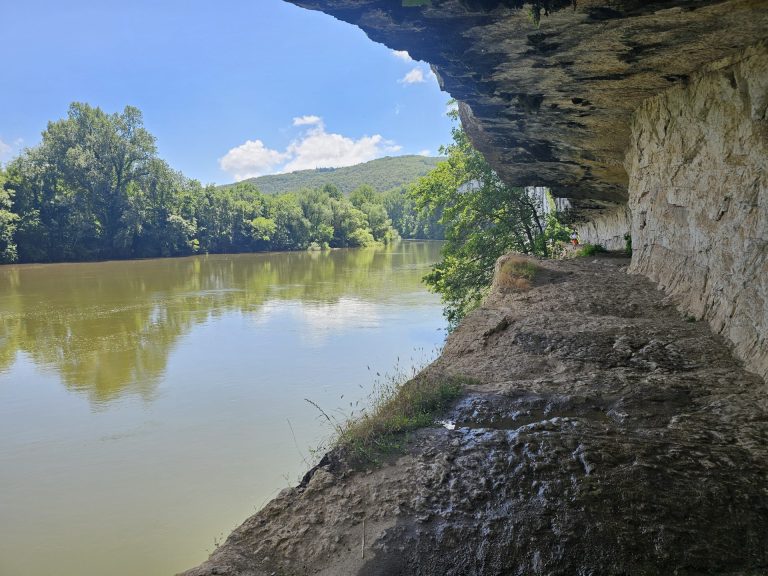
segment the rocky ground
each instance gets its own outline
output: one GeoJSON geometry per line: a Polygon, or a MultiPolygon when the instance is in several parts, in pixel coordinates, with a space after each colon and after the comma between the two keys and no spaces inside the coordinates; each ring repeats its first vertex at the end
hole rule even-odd
{"type": "Polygon", "coordinates": [[[742,369],[723,340],[712,335],[707,324],[687,318],[646,279],[626,274],[628,259],[605,257],[537,262],[541,270],[530,289],[504,288],[498,281],[486,305],[468,317],[449,338],[441,357],[425,371],[430,378],[459,375],[474,379],[466,394],[446,416],[448,426],[435,426],[413,434],[403,454],[372,470],[355,471],[331,454],[296,487],[285,491],[235,531],[204,565],[186,572],[186,576],[231,575],[556,575],[768,575],[768,390],[763,379],[742,369]]]}

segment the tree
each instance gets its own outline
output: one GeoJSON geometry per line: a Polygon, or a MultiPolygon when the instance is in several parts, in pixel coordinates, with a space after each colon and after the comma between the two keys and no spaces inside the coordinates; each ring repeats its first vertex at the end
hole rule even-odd
{"type": "Polygon", "coordinates": [[[310,242],[310,232],[311,224],[304,215],[296,195],[288,193],[273,197],[269,207],[270,217],[276,223],[276,230],[272,238],[272,249],[279,250],[302,250],[307,248],[310,242]]]}
{"type": "Polygon", "coordinates": [[[137,204],[155,157],[154,138],[143,128],[141,111],[128,105],[122,113],[107,114],[100,109],[81,103],[72,103],[67,118],[49,123],[42,135],[42,143],[36,148],[27,151],[9,166],[9,172],[19,198],[17,209],[21,219],[19,240],[24,239],[24,259],[86,259],[102,257],[124,257],[132,253],[135,237],[140,231],[140,208],[137,204]]]}
{"type": "Polygon", "coordinates": [[[431,172],[417,181],[411,188],[410,194],[418,209],[434,214],[442,212],[440,221],[445,227],[446,243],[443,248],[442,259],[425,278],[428,285],[441,294],[446,305],[445,314],[451,326],[455,326],[461,318],[480,303],[490,285],[495,259],[509,251],[547,256],[546,227],[541,214],[541,208],[525,189],[506,186],[481,154],[473,147],[466,134],[458,125],[452,129],[452,143],[439,150],[448,157],[431,172]]]}
{"type": "MultiPolygon", "coordinates": [[[[440,210],[427,215],[414,209],[414,202],[401,188],[384,194],[361,180],[348,199],[334,184],[275,195],[264,195],[252,181],[224,187],[204,186],[176,171],[156,155],[154,138],[143,126],[140,110],[129,106],[119,113],[109,114],[86,104],[72,103],[66,118],[49,122],[39,146],[24,151],[0,173],[0,261],[40,262],[186,255],[199,252],[216,253],[305,249],[312,244],[336,247],[364,246],[396,238],[399,230],[404,237],[437,237],[442,232],[436,223],[440,210]]],[[[422,174],[425,162],[431,165],[432,159],[410,158],[405,164],[386,162],[397,171],[415,167],[422,174]]],[[[381,169],[366,177],[378,185],[389,177],[399,181],[403,175],[381,169]]]]}
{"type": "Polygon", "coordinates": [[[12,205],[13,191],[5,189],[5,183],[6,179],[5,172],[0,166],[0,263],[8,263],[16,261],[17,257],[17,251],[14,239],[14,234],[16,230],[16,226],[19,219],[18,215],[11,211],[12,205]]]}
{"type": "Polygon", "coordinates": [[[50,123],[44,133],[40,153],[56,175],[60,185],[75,194],[82,203],[77,209],[96,221],[95,231],[99,236],[100,257],[122,256],[130,244],[131,231],[120,229],[124,225],[123,216],[129,205],[128,191],[131,185],[149,174],[149,168],[156,152],[154,138],[143,127],[142,113],[136,108],[127,105],[122,113],[107,114],[100,109],[81,103],[72,103],[66,119],[50,123]]]}

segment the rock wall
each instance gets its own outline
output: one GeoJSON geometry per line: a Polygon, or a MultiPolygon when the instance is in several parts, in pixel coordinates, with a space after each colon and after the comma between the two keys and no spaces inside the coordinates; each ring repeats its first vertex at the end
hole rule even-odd
{"type": "Polygon", "coordinates": [[[682,82],[702,66],[765,39],[768,28],[768,0],[665,0],[654,2],[639,0],[552,0],[541,4],[548,8],[537,26],[530,19],[531,3],[523,0],[433,0],[429,2],[404,2],[400,0],[287,0],[305,8],[322,11],[360,27],[373,40],[432,64],[444,90],[465,105],[459,107],[463,125],[473,142],[508,184],[519,186],[549,186],[556,197],[626,203],[628,177],[622,162],[631,137],[629,118],[642,101],[682,82]]]}
{"type": "Polygon", "coordinates": [[[581,243],[598,244],[609,250],[626,250],[626,235],[630,232],[631,224],[630,212],[627,206],[623,205],[604,211],[589,221],[574,225],[581,243]]]}
{"type": "Polygon", "coordinates": [[[682,308],[695,317],[708,320],[714,331],[729,339],[749,370],[768,376],[768,158],[768,45],[762,42],[732,57],[709,64],[686,83],[645,101],[633,115],[632,140],[625,164],[630,177],[629,206],[633,216],[632,229],[634,253],[631,272],[642,274],[659,283],[660,287],[677,298],[682,308]]]}

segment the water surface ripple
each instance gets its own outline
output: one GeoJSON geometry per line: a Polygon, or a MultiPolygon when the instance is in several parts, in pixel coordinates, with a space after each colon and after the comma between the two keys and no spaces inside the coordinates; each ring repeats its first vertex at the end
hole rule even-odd
{"type": "Polygon", "coordinates": [[[419,280],[440,255],[438,242],[403,242],[387,248],[325,252],[203,256],[177,259],[0,267],[0,574],[6,576],[170,575],[200,562],[227,533],[305,469],[308,449],[329,433],[305,398],[310,398],[339,417],[365,400],[378,371],[383,373],[399,362],[404,368],[432,357],[444,336],[439,298],[427,292],[419,280]]]}

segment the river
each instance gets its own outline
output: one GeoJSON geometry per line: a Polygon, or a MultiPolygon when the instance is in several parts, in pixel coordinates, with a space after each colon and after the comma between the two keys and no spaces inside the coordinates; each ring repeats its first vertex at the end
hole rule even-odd
{"type": "Polygon", "coordinates": [[[434,358],[445,334],[439,298],[426,290],[419,280],[439,257],[439,242],[401,242],[387,248],[320,252],[198,256],[188,258],[73,264],[0,266],[0,576],[164,576],[199,564],[229,532],[284,487],[294,484],[331,430],[308,398],[339,419],[365,404],[375,382],[434,358]]]}

